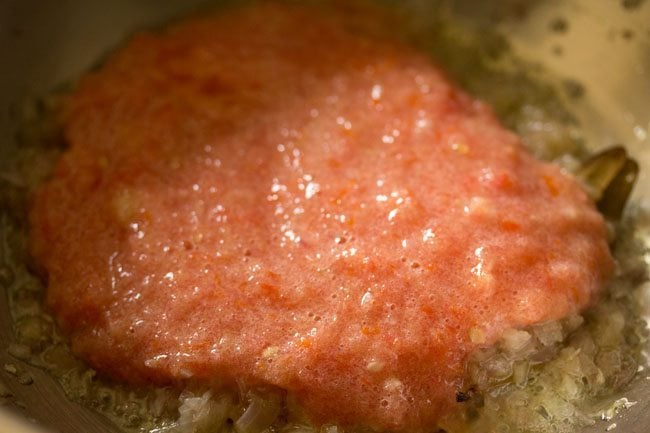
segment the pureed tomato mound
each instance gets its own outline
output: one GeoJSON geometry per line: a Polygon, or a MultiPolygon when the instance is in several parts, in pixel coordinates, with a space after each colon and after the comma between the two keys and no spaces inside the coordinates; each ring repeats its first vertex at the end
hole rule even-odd
{"type": "Polygon", "coordinates": [[[480,345],[494,343],[504,330],[561,318],[588,305],[613,268],[603,221],[575,180],[526,153],[516,136],[504,129],[487,107],[452,85],[426,55],[352,24],[344,14],[323,15],[298,7],[262,4],[189,20],[159,33],[139,33],[98,71],[84,77],[66,107],[66,136],[69,146],[50,181],[38,191],[31,214],[33,252],[48,277],[47,302],[77,354],[99,371],[133,384],[205,382],[216,389],[273,385],[295,397],[312,421],[411,431],[425,430],[455,408],[456,392],[464,387],[466,356],[480,345]]]}

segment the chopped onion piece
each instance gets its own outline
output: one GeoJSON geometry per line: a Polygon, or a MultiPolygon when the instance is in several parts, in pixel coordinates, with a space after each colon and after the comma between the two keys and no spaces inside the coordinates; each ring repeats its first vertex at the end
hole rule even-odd
{"type": "Polygon", "coordinates": [[[182,403],[179,408],[178,431],[185,433],[209,433],[218,432],[221,428],[226,420],[229,408],[232,404],[230,397],[225,395],[217,400],[213,399],[211,391],[208,391],[198,397],[191,395],[185,397],[181,394],[182,403]]]}
{"type": "Polygon", "coordinates": [[[556,343],[562,342],[563,338],[562,328],[560,323],[556,321],[539,324],[532,327],[533,328],[535,335],[541,343],[545,346],[552,346],[556,343]]]}
{"type": "Polygon", "coordinates": [[[527,332],[514,329],[507,329],[502,336],[502,344],[504,349],[508,355],[515,359],[523,359],[533,348],[533,343],[531,334],[527,332]]]}
{"type": "Polygon", "coordinates": [[[269,393],[263,397],[256,394],[251,394],[250,403],[242,415],[236,421],[234,425],[236,433],[260,433],[269,427],[276,419],[280,413],[281,409],[281,400],[278,395],[269,393]]]}

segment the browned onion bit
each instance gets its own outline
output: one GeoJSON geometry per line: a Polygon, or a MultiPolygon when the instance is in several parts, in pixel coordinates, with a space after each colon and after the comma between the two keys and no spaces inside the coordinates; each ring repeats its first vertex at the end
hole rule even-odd
{"type": "Polygon", "coordinates": [[[623,210],[637,178],[639,168],[637,162],[629,156],[623,146],[616,146],[604,150],[592,156],[582,163],[576,174],[583,183],[590,197],[595,201],[600,212],[607,218],[611,220],[617,220],[621,217],[623,210]]]}

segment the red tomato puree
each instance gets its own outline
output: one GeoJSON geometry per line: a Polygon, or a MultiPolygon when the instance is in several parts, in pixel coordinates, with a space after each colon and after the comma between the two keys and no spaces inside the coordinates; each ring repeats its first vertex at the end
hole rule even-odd
{"type": "Polygon", "coordinates": [[[216,388],[237,383],[247,386],[274,385],[294,396],[312,420],[387,429],[423,429],[454,409],[456,392],[463,387],[467,356],[480,343],[493,344],[503,330],[560,318],[587,306],[612,269],[603,221],[576,181],[553,165],[535,160],[482,102],[474,100],[450,83],[426,55],[376,34],[344,16],[314,12],[302,7],[262,4],[190,19],[160,32],[138,34],[109,58],[102,68],[83,77],[65,108],[67,149],[50,180],[37,192],[31,216],[33,252],[48,277],[47,303],[78,354],[100,372],[134,384],[204,382],[216,388]]]}

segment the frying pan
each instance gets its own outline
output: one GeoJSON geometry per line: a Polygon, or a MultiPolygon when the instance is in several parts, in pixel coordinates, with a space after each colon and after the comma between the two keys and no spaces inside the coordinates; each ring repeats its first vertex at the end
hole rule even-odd
{"type": "MultiPolygon", "coordinates": [[[[461,0],[449,3],[463,19],[481,25],[498,25],[517,55],[550,71],[570,84],[580,83],[581,97],[570,102],[570,109],[583,127],[587,146],[592,150],[622,142],[640,165],[641,174],[631,200],[641,206],[650,205],[650,46],[650,2],[639,0],[503,0],[495,2],[461,0]]],[[[108,1],[62,0],[57,1],[29,0],[3,0],[0,5],[0,173],[9,170],[3,151],[12,145],[17,132],[16,107],[28,98],[45,94],[62,83],[70,82],[94,65],[108,51],[116,46],[136,29],[160,25],[175,16],[207,6],[207,0],[118,0],[108,1]]],[[[0,367],[18,364],[33,377],[33,383],[25,386],[5,368],[0,368],[0,392],[13,395],[0,410],[0,433],[53,431],[86,433],[119,431],[109,420],[89,409],[67,400],[57,383],[44,372],[13,359],[6,351],[14,337],[4,288],[0,287],[0,367]]],[[[620,395],[638,403],[608,423],[599,422],[579,433],[603,432],[612,422],[616,423],[615,433],[646,433],[650,431],[650,381],[643,373],[620,395]]],[[[420,9],[425,17],[433,1],[408,0],[405,7],[420,9]]]]}

